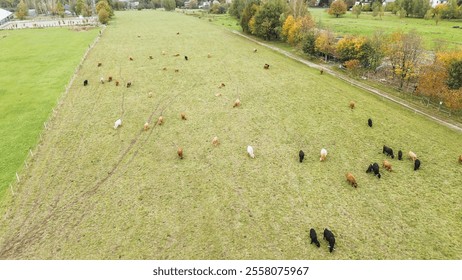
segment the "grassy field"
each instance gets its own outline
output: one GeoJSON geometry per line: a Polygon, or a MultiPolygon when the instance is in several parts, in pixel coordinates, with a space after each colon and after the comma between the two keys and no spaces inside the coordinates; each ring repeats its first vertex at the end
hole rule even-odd
{"type": "Polygon", "coordinates": [[[372,34],[377,30],[382,30],[387,33],[391,33],[396,31],[409,32],[416,32],[421,35],[424,41],[424,46],[428,49],[433,49],[435,46],[435,42],[439,41],[443,42],[443,47],[452,48],[460,48],[462,45],[462,29],[452,27],[462,25],[462,20],[454,21],[448,21],[446,20],[440,21],[437,26],[434,20],[428,20],[413,18],[401,18],[388,12],[381,18],[372,16],[372,13],[361,13],[358,18],[350,12],[338,18],[336,18],[328,14],[325,9],[315,8],[308,9],[315,20],[317,27],[324,28],[328,28],[339,34],[344,34],[363,35],[368,36],[372,34]]]}
{"type": "Polygon", "coordinates": [[[49,116],[52,109],[56,104],[57,99],[63,92],[65,87],[89,44],[93,41],[97,34],[98,30],[82,31],[78,32],[65,29],[50,29],[23,30],[11,31],[0,31],[0,109],[2,113],[0,117],[0,130],[2,134],[0,145],[0,198],[7,188],[9,184],[15,177],[15,173],[22,165],[30,149],[36,146],[39,135],[43,128],[43,124],[49,116]]]}
{"type": "Polygon", "coordinates": [[[0,259],[462,259],[462,238],[458,230],[462,225],[462,166],[456,162],[461,146],[461,135],[415,114],[289,59],[197,18],[181,14],[155,11],[118,12],[80,71],[77,79],[45,134],[28,169],[23,171],[21,183],[15,186],[16,196],[7,194],[1,202],[0,237],[0,259]],[[422,162],[421,170],[414,172],[412,161],[391,160],[394,172],[383,171],[381,180],[365,172],[367,165],[387,159],[381,152],[384,143],[396,150],[415,151],[422,162]],[[331,255],[324,240],[321,249],[309,244],[309,229],[316,228],[320,239],[326,226],[337,236],[336,251],[331,255]],[[115,86],[114,82],[98,83],[101,76],[112,76],[123,84],[131,80],[133,87],[115,86]],[[355,190],[345,180],[345,172],[353,172],[360,186],[355,190]],[[324,147],[329,151],[327,162],[319,162],[319,150],[324,147]],[[247,144],[254,147],[256,158],[252,160],[246,153],[247,144]],[[303,163],[298,163],[298,152],[302,148],[307,156],[303,163]],[[124,124],[115,131],[113,124],[121,117],[124,124]],[[177,147],[184,148],[184,160],[177,157],[177,147]],[[211,143],[213,136],[218,136],[221,145],[214,147],[211,143]],[[233,101],[239,97],[243,105],[233,109],[233,101]],[[348,106],[349,100],[354,100],[358,107],[352,111],[348,106]],[[163,125],[154,125],[161,114],[165,120],[163,125]],[[142,131],[146,120],[152,125],[150,130],[142,131]],[[373,129],[367,126],[368,117],[374,120],[373,129]],[[187,120],[180,120],[180,112],[186,112],[187,120]],[[89,79],[89,87],[81,86],[84,79],[89,79]],[[262,69],[265,62],[271,65],[269,70],[262,69]]]}

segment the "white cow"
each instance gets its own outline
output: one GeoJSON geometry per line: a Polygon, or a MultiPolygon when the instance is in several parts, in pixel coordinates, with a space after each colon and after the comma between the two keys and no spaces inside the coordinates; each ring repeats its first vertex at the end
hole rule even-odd
{"type": "Polygon", "coordinates": [[[255,158],[254,151],[252,147],[250,146],[247,147],[247,152],[251,158],[255,158]]]}
{"type": "Polygon", "coordinates": [[[119,119],[115,122],[114,127],[114,129],[116,129],[120,126],[122,125],[122,121],[123,120],[119,119]]]}

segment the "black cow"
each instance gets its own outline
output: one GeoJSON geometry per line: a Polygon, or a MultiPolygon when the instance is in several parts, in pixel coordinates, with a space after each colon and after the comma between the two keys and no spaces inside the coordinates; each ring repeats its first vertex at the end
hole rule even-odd
{"type": "Polygon", "coordinates": [[[379,172],[379,165],[377,163],[373,163],[372,165],[371,163],[366,171],[366,173],[374,172],[374,175],[378,177],[379,179],[381,178],[381,174],[379,172]]]}
{"type": "Polygon", "coordinates": [[[328,247],[330,252],[332,253],[334,249],[335,242],[335,238],[332,232],[326,228],[324,231],[324,239],[325,239],[329,242],[329,246],[328,247]]]}
{"type": "Polygon", "coordinates": [[[316,229],[311,228],[310,231],[310,237],[311,241],[310,244],[315,243],[316,246],[319,247],[320,247],[320,244],[317,238],[317,234],[315,230],[316,229]]]}
{"type": "Polygon", "coordinates": [[[88,85],[88,80],[84,80],[83,85],[86,86],[88,85]]]}
{"type": "Polygon", "coordinates": [[[384,145],[383,148],[383,153],[387,155],[388,156],[390,156],[393,160],[394,158],[393,150],[391,148],[384,145]]]}
{"type": "Polygon", "coordinates": [[[300,164],[303,160],[305,155],[303,151],[301,149],[299,152],[299,156],[300,164]]]}
{"type": "Polygon", "coordinates": [[[416,159],[414,162],[414,171],[418,170],[420,167],[421,163],[419,159],[416,159]]]}
{"type": "Polygon", "coordinates": [[[368,126],[371,127],[372,127],[372,119],[369,118],[368,121],[368,126]]]}
{"type": "Polygon", "coordinates": [[[403,154],[401,150],[399,150],[398,153],[398,160],[402,160],[402,156],[403,154]]]}
{"type": "Polygon", "coordinates": [[[184,57],[187,62],[188,58],[187,55],[186,57],[185,55],[184,57]]]}

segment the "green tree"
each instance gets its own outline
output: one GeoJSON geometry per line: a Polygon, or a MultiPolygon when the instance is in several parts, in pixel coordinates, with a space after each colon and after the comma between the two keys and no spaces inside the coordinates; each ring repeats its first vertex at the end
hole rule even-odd
{"type": "Polygon", "coordinates": [[[361,5],[355,5],[354,7],[353,5],[352,12],[355,16],[356,14],[356,18],[358,18],[362,11],[362,9],[361,5]]]}
{"type": "Polygon", "coordinates": [[[162,2],[161,4],[161,0],[151,0],[152,4],[152,5],[154,9],[161,8],[162,2]]]}
{"type": "Polygon", "coordinates": [[[383,31],[377,30],[372,36],[368,37],[363,45],[361,49],[361,54],[360,58],[361,63],[364,67],[372,70],[375,72],[382,63],[384,56],[385,58],[386,46],[386,40],[387,42],[386,36],[383,31]]]}
{"type": "MultiPolygon", "coordinates": [[[[183,7],[185,3],[187,0],[175,0],[175,4],[174,7],[183,7]]],[[[161,0],[163,1],[165,0],[161,0]]],[[[165,6],[164,7],[165,9],[165,6]]]]}
{"type": "Polygon", "coordinates": [[[406,17],[407,13],[405,9],[403,8],[401,8],[397,13],[399,17],[399,18],[403,18],[406,17]]]}
{"type": "Polygon", "coordinates": [[[106,9],[100,9],[98,13],[98,17],[99,21],[103,24],[107,24],[108,22],[110,17],[109,14],[106,9]]]}
{"type": "Polygon", "coordinates": [[[430,2],[431,1],[425,0],[413,0],[412,12],[413,16],[421,18],[423,18],[427,12],[427,11],[431,9],[430,2]]]}
{"type": "Polygon", "coordinates": [[[365,3],[367,4],[363,4],[361,7],[363,12],[364,11],[367,12],[371,11],[371,5],[369,3],[365,3]]]}
{"type": "Polygon", "coordinates": [[[397,14],[398,14],[401,9],[402,0],[396,0],[396,1],[392,3],[392,8],[391,12],[396,15],[397,14]]]}
{"type": "Polygon", "coordinates": [[[84,0],[77,0],[76,4],[74,9],[76,14],[78,15],[82,15],[82,13],[84,9],[85,4],[86,4],[84,0]]]}
{"type": "Polygon", "coordinates": [[[450,19],[460,18],[461,12],[461,8],[458,6],[457,1],[458,0],[450,0],[446,3],[447,7],[445,14],[445,18],[450,19]]]}
{"type": "Polygon", "coordinates": [[[448,71],[448,77],[447,84],[448,88],[455,90],[456,90],[462,87],[462,60],[455,60],[450,63],[448,71]]]}
{"type": "Polygon", "coordinates": [[[249,23],[255,14],[260,8],[259,4],[259,0],[251,0],[249,1],[248,1],[242,13],[241,19],[240,20],[240,24],[244,33],[251,33],[251,29],[250,28],[249,23]]]}
{"type": "Polygon", "coordinates": [[[56,7],[56,10],[57,16],[58,14],[61,18],[65,18],[64,17],[65,13],[64,15],[65,9],[64,11],[64,6],[59,0],[56,7]]]}
{"type": "Polygon", "coordinates": [[[314,56],[315,54],[316,56],[316,38],[317,38],[314,32],[309,32],[311,33],[306,34],[306,38],[305,36],[302,47],[302,51],[306,54],[314,56]]]}
{"type": "Polygon", "coordinates": [[[28,14],[28,8],[26,3],[22,0],[18,3],[16,12],[15,14],[18,19],[23,20],[25,19],[28,14]]]}
{"type": "Polygon", "coordinates": [[[372,6],[372,16],[374,17],[379,16],[379,17],[381,20],[384,13],[384,9],[382,4],[378,1],[376,1],[372,6]]]}
{"type": "MultiPolygon", "coordinates": [[[[107,13],[108,19],[112,17],[113,13],[112,7],[109,4],[107,0],[99,0],[97,3],[95,8],[98,15],[99,17],[101,9],[102,10],[105,10],[107,13]]],[[[106,23],[101,22],[104,24],[106,23]]],[[[107,24],[107,21],[106,22],[107,24]]]]}
{"type": "Polygon", "coordinates": [[[251,30],[253,34],[266,40],[274,40],[279,39],[279,34],[282,28],[282,24],[280,20],[281,15],[285,13],[288,9],[287,4],[284,0],[268,0],[268,2],[264,3],[261,7],[255,14],[253,18],[254,24],[251,30]]]}
{"type": "Polygon", "coordinates": [[[411,13],[412,15],[413,5],[413,0],[402,0],[400,4],[401,9],[400,12],[400,17],[408,17],[411,13]],[[402,12],[404,9],[405,13],[402,12]]]}
{"type": "Polygon", "coordinates": [[[174,11],[176,7],[176,3],[175,0],[162,0],[162,5],[166,11],[174,11]]]}
{"type": "Polygon", "coordinates": [[[228,11],[230,15],[235,17],[238,19],[240,19],[246,4],[245,0],[233,0],[228,10],[228,11]]]}
{"type": "Polygon", "coordinates": [[[327,10],[330,15],[335,15],[337,19],[340,15],[346,14],[347,8],[346,3],[342,0],[337,0],[333,2],[332,3],[329,9],[327,10]]]}
{"type": "Polygon", "coordinates": [[[435,24],[438,25],[438,24],[441,19],[441,14],[438,13],[434,15],[435,24]]]}

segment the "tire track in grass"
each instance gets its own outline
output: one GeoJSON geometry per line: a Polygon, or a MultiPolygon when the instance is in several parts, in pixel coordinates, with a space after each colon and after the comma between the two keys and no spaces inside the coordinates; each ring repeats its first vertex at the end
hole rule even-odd
{"type": "MultiPolygon", "coordinates": [[[[100,90],[95,100],[92,104],[92,107],[88,114],[80,114],[80,119],[76,128],[76,131],[82,131],[82,127],[85,125],[83,121],[85,117],[94,113],[101,99],[102,94],[100,90]]],[[[37,200],[33,202],[33,207],[23,220],[19,227],[21,229],[25,228],[29,221],[39,209],[39,207],[43,205],[41,201],[37,200]]],[[[65,193],[65,189],[62,189],[60,193],[58,193],[54,201],[49,207],[51,212],[50,215],[46,216],[44,220],[41,224],[42,225],[46,224],[47,220],[53,216],[53,211],[58,208],[58,204],[65,193]]],[[[62,207],[64,211],[69,204],[73,201],[78,202],[78,197],[86,193],[96,193],[91,188],[90,190],[82,192],[82,190],[71,195],[68,200],[71,201],[62,207]]],[[[84,140],[86,136],[80,135],[79,142],[77,149],[72,154],[74,155],[70,158],[78,158],[85,146],[84,140]]],[[[125,111],[125,90],[122,91],[121,110],[121,118],[123,118],[125,111]]],[[[55,185],[61,173],[66,171],[61,170],[61,172],[52,177],[51,184],[55,185]]],[[[35,195],[35,197],[45,197],[46,192],[46,188],[41,188],[39,195],[35,195]]],[[[25,238],[27,241],[27,237],[21,237],[19,232],[11,238],[20,240],[25,238]]],[[[0,250],[0,257],[2,257],[4,251],[8,252],[9,248],[5,250],[5,245],[0,250]]],[[[123,82],[123,87],[125,84],[125,80],[121,75],[121,67],[119,64],[119,75],[123,82]]],[[[67,154],[73,147],[71,146],[62,153],[67,154]]],[[[17,216],[18,211],[8,214],[12,216],[17,216]]],[[[91,123],[88,123],[86,131],[90,131],[91,123]]],[[[27,200],[23,200],[22,205],[31,203],[27,200]]],[[[28,209],[28,207],[19,207],[15,210],[23,209],[21,208],[28,209]]],[[[33,235],[28,239],[33,239],[37,236],[33,235]]],[[[116,169],[115,169],[110,171],[109,176],[116,169]]],[[[38,231],[42,230],[43,226],[38,228],[38,231]]],[[[103,184],[107,179],[108,178],[103,178],[103,184]]],[[[82,169],[81,163],[79,163],[79,168],[82,169]]],[[[132,144],[126,149],[131,149],[132,144]]],[[[85,54],[83,62],[86,58],[87,54],[85,54]]],[[[4,243],[12,243],[11,241],[7,241],[4,243]]],[[[129,151],[127,151],[122,155],[124,156],[129,151]]],[[[121,162],[123,158],[118,161],[121,162]]],[[[33,231],[33,227],[30,231],[33,231]]],[[[73,81],[75,77],[71,80],[73,81]]],[[[120,140],[120,133],[119,138],[120,140]]]]}
{"type": "MultiPolygon", "coordinates": [[[[39,209],[43,204],[39,199],[31,203],[33,204],[32,209],[26,206],[30,204],[29,200],[23,200],[22,205],[27,207],[18,207],[14,209],[18,210],[25,209],[29,209],[28,213],[29,212],[20,224],[19,227],[21,229],[25,228],[30,221],[34,214],[40,212],[39,209]]],[[[11,238],[11,240],[6,240],[3,244],[14,244],[9,247],[11,247],[18,243],[18,240],[15,244],[14,239],[21,240],[28,237],[27,236],[21,237],[19,232],[11,238]]],[[[57,208],[57,205],[64,194],[64,189],[57,195],[50,207],[52,211],[57,208]]],[[[77,157],[80,153],[84,145],[83,146],[84,135],[81,135],[79,141],[78,149],[74,151],[73,155],[77,157]]],[[[0,249],[0,257],[1,259],[5,258],[5,254],[11,250],[7,246],[3,245],[0,249]]],[[[101,93],[99,93],[90,111],[90,115],[94,112],[97,106],[101,96],[101,93]]],[[[45,197],[47,189],[44,185],[40,190],[38,195],[34,195],[33,197],[45,197]]],[[[61,169],[61,172],[57,174],[53,175],[50,184],[54,185],[59,179],[59,174],[66,171],[61,169]]],[[[46,224],[47,220],[53,216],[48,214],[41,223],[42,227],[46,224]]],[[[83,121],[78,121],[79,125],[76,130],[80,131],[84,125],[85,125],[83,121]]],[[[69,146],[64,152],[65,155],[71,151],[74,148],[69,146]]],[[[7,214],[10,215],[16,216],[18,212],[16,212],[7,214]]],[[[22,195],[27,197],[28,190],[22,195]]],[[[81,115],[81,120],[84,120],[84,115],[81,115]]],[[[49,176],[48,174],[41,176],[49,176]]]]}
{"type": "MultiPolygon", "coordinates": [[[[9,212],[6,216],[16,216],[18,212],[23,209],[29,209],[29,214],[26,214],[24,220],[20,223],[19,228],[24,228],[29,221],[31,217],[33,217],[35,213],[39,212],[39,207],[43,205],[41,201],[37,200],[31,203],[29,200],[23,200],[21,205],[26,207],[19,207],[15,208],[16,212],[9,212]],[[32,210],[28,205],[32,204],[32,210]]],[[[93,113],[98,105],[101,98],[101,91],[96,97],[95,101],[90,111],[89,115],[93,114],[93,113]]],[[[75,156],[79,154],[83,147],[83,143],[84,135],[81,135],[79,139],[79,144],[77,150],[72,154],[75,156]]],[[[47,192],[47,188],[44,184],[39,190],[37,195],[33,195],[36,197],[45,197],[47,192]]],[[[58,180],[60,174],[65,171],[61,170],[62,171],[52,176],[51,184],[55,185],[58,180]]],[[[85,125],[83,121],[79,121],[76,130],[81,131],[83,126],[85,125]]],[[[23,196],[29,197],[28,196],[33,189],[24,189],[23,196]]],[[[67,154],[74,148],[71,146],[62,152],[65,156],[67,154]]],[[[55,199],[51,207],[55,208],[59,202],[59,199],[55,199]]],[[[58,193],[58,198],[61,198],[64,194],[64,189],[62,189],[61,193],[58,193]]],[[[52,122],[51,125],[45,128],[47,130],[51,130],[53,126],[52,122]]],[[[83,63],[89,53],[87,52],[84,57],[81,63],[83,63]]],[[[71,84],[75,79],[75,74],[71,79],[71,84]]],[[[84,115],[79,115],[81,116],[80,120],[84,120],[84,115]]],[[[0,249],[0,258],[2,255],[0,249]]],[[[88,125],[89,128],[92,125],[88,125]]],[[[14,211],[11,208],[10,211],[14,211]]],[[[42,175],[41,177],[46,176],[42,175]]],[[[65,94],[67,95],[67,91],[65,94]]]]}
{"type": "MultiPolygon", "coordinates": [[[[34,224],[23,234],[18,233],[14,235],[9,239],[5,241],[0,249],[0,259],[13,258],[19,254],[26,248],[28,244],[35,244],[40,238],[46,230],[49,221],[59,217],[66,222],[72,229],[82,222],[88,212],[91,212],[92,207],[85,205],[85,209],[77,209],[82,213],[79,218],[73,221],[71,219],[75,212],[71,211],[65,212],[78,204],[90,199],[101,187],[104,183],[114,175],[121,167],[122,162],[126,159],[127,155],[133,150],[143,134],[143,129],[140,129],[138,133],[130,142],[130,143],[113,166],[106,176],[97,182],[89,189],[75,193],[75,195],[70,197],[62,206],[57,206],[64,192],[56,198],[50,208],[49,212],[45,217],[34,224]]],[[[148,118],[150,121],[158,113],[162,114],[171,104],[177,100],[180,95],[190,89],[190,86],[172,96],[166,97],[163,101],[159,102],[148,118]]],[[[131,163],[152,134],[156,125],[155,125],[145,139],[135,151],[125,165],[127,169],[131,163]]],[[[32,215],[32,210],[21,224],[20,228],[25,228],[27,223],[32,215]]],[[[36,201],[34,208],[36,210],[40,205],[39,201],[36,201]]],[[[96,102],[95,104],[93,108],[96,108],[96,102]]],[[[193,87],[197,86],[195,83],[193,87]]],[[[84,139],[82,135],[81,140],[84,139]]]]}

